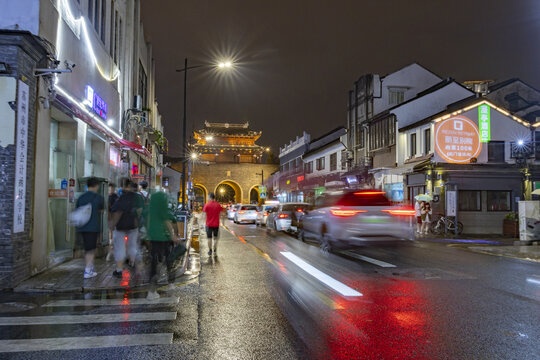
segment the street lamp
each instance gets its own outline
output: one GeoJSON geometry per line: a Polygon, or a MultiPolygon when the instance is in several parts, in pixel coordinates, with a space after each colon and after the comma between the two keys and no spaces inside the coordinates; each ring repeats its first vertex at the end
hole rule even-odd
{"type": "MultiPolygon", "coordinates": [[[[185,58],[184,67],[183,69],[177,69],[176,72],[184,72],[184,82],[183,113],[183,125],[182,148],[182,209],[186,210],[185,206],[186,204],[186,194],[185,196],[186,188],[186,161],[187,159],[186,154],[187,142],[186,144],[187,112],[187,74],[188,70],[199,68],[207,68],[216,67],[216,65],[209,64],[205,64],[190,66],[188,66],[188,58],[185,58]]],[[[230,68],[233,66],[233,62],[227,61],[226,62],[222,62],[217,65],[218,68],[230,68]]]]}

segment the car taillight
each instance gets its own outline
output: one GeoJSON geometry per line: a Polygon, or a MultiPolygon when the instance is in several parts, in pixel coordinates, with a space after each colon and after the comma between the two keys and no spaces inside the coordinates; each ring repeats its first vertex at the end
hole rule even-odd
{"type": "Polygon", "coordinates": [[[301,209],[297,209],[297,212],[302,213],[303,213],[303,210],[301,209]]]}
{"type": "Polygon", "coordinates": [[[267,214],[265,211],[264,216],[268,216],[268,212],[267,214]]]}
{"type": "Polygon", "coordinates": [[[354,195],[380,195],[385,194],[385,192],[379,191],[361,191],[359,192],[355,192],[354,195]]]}
{"type": "Polygon", "coordinates": [[[234,209],[231,211],[235,212],[238,210],[234,209]]]}
{"type": "Polygon", "coordinates": [[[243,214],[246,212],[244,211],[239,211],[238,214],[243,214]]]}
{"type": "Polygon", "coordinates": [[[368,211],[366,210],[362,210],[342,209],[331,209],[330,212],[333,215],[339,217],[350,217],[355,215],[359,213],[365,213],[368,211]]]}
{"type": "Polygon", "coordinates": [[[391,209],[381,210],[384,212],[388,213],[392,215],[399,216],[414,216],[416,213],[417,212],[413,209],[402,208],[400,209],[391,209]]]}
{"type": "Polygon", "coordinates": [[[281,219],[290,217],[289,216],[288,214],[279,214],[279,216],[277,216],[281,219]]]}

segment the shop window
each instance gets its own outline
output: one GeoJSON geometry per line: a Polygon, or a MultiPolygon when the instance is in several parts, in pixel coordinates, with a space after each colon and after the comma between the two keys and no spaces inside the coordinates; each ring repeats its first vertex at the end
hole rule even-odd
{"type": "Polygon", "coordinates": [[[510,211],[511,207],[511,191],[487,191],[487,211],[510,211]]]}
{"type": "Polygon", "coordinates": [[[488,144],[488,162],[496,162],[500,163],[504,162],[505,158],[505,142],[503,141],[490,141],[488,144]]]}
{"type": "Polygon", "coordinates": [[[459,211],[482,211],[481,200],[481,191],[460,190],[458,196],[458,205],[459,211]]]}
{"type": "Polygon", "coordinates": [[[337,169],[337,153],[334,153],[330,155],[330,171],[336,171],[337,169]]]}
{"type": "Polygon", "coordinates": [[[409,149],[410,153],[410,157],[412,158],[416,156],[416,149],[417,151],[416,144],[416,133],[412,133],[414,134],[410,134],[410,147],[409,149]]]}

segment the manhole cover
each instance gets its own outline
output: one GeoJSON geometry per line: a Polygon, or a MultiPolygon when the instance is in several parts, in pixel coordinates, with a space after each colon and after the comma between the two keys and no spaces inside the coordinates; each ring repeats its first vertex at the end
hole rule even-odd
{"type": "Polygon", "coordinates": [[[0,303],[0,313],[4,313],[21,312],[30,310],[35,308],[37,305],[32,303],[20,302],[9,302],[5,303],[0,303]]]}

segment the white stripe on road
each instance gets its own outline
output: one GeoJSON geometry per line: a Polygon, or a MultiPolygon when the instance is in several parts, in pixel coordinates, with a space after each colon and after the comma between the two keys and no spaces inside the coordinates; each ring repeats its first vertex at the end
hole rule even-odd
{"type": "Polygon", "coordinates": [[[362,296],[362,294],[324,273],[317,269],[300,258],[294,254],[290,252],[279,252],[284,256],[305,271],[309,274],[336,291],[345,296],[362,296]]]}
{"type": "Polygon", "coordinates": [[[51,301],[41,306],[43,307],[57,307],[80,306],[122,306],[145,305],[167,304],[174,305],[179,303],[179,297],[164,297],[154,300],[148,300],[145,298],[123,299],[92,299],[70,300],[61,300],[51,301]]]}
{"type": "Polygon", "coordinates": [[[81,337],[52,338],[36,339],[28,339],[0,340],[0,353],[10,352],[62,350],[100,348],[130,346],[167,345],[172,344],[173,333],[158,333],[156,334],[144,334],[122,335],[103,336],[81,337]]]}
{"type": "Polygon", "coordinates": [[[342,253],[354,258],[368,262],[379,266],[388,268],[389,267],[395,267],[397,266],[386,262],[375,259],[365,256],[349,251],[342,251],[342,253]]]}
{"type": "Polygon", "coordinates": [[[132,313],[110,314],[75,315],[41,316],[15,317],[0,317],[0,326],[9,326],[42,325],[69,324],[94,323],[104,323],[149,321],[176,320],[176,312],[146,312],[144,313],[132,313]]]}

